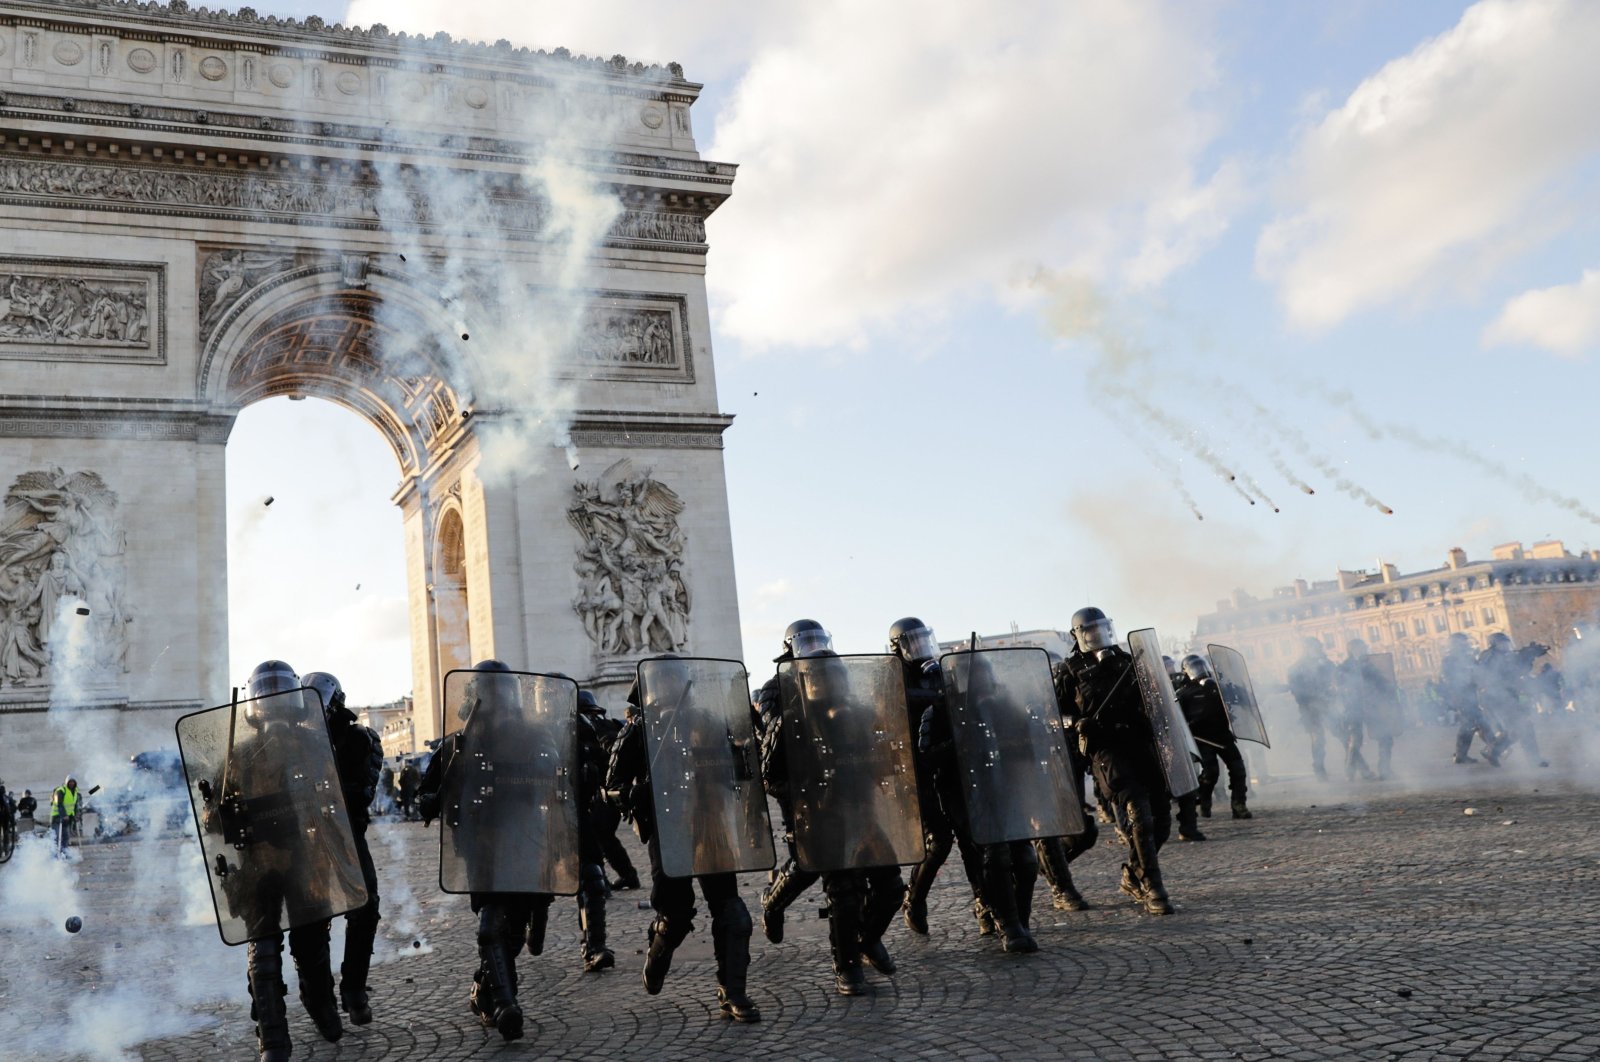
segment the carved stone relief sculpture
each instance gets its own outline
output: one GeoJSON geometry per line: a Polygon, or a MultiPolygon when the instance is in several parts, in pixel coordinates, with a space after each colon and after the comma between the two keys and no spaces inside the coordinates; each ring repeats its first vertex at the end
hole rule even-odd
{"type": "Polygon", "coordinates": [[[210,254],[202,265],[200,284],[200,330],[202,338],[207,337],[237,300],[265,280],[292,267],[294,258],[290,255],[240,250],[227,250],[210,254]]]}
{"type": "Polygon", "coordinates": [[[61,625],[70,605],[72,618],[88,614],[89,645],[74,655],[75,664],[91,673],[74,676],[79,682],[112,679],[126,670],[128,616],[123,598],[126,538],[117,513],[118,499],[97,473],[85,471],[70,473],[55,469],[23,473],[11,485],[4,498],[4,514],[0,518],[0,688],[49,685],[52,644],[63,637],[61,625]]]}
{"type": "Polygon", "coordinates": [[[579,578],[579,594],[572,602],[599,657],[614,657],[685,649],[691,601],[682,575],[684,538],[677,521],[684,506],[674,491],[653,478],[649,470],[637,475],[629,458],[614,462],[596,481],[574,483],[576,499],[568,510],[568,519],[582,539],[575,568],[579,578]]]}
{"type": "Polygon", "coordinates": [[[580,360],[611,365],[674,366],[679,362],[674,341],[671,311],[654,309],[596,309],[588,312],[580,333],[581,337],[575,352],[580,360]]]}
{"type": "Polygon", "coordinates": [[[6,271],[6,263],[0,260],[0,344],[86,345],[148,348],[151,343],[152,304],[149,280],[98,278],[25,271],[6,271]]]}

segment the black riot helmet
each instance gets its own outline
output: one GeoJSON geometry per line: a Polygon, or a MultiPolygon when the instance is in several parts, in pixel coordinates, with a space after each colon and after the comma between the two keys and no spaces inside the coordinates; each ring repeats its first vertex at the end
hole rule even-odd
{"type": "Polygon", "coordinates": [[[1319,638],[1309,636],[1302,639],[1302,658],[1320,658],[1325,657],[1325,647],[1319,638]]]}
{"type": "Polygon", "coordinates": [[[1448,651],[1452,652],[1461,651],[1465,652],[1471,650],[1471,642],[1468,636],[1463,633],[1457,632],[1450,635],[1447,641],[1448,651]]]}
{"type": "Polygon", "coordinates": [[[294,724],[303,721],[308,714],[301,690],[301,682],[291,666],[281,660],[268,660],[258,665],[252,672],[247,684],[247,692],[250,699],[245,706],[245,720],[256,728],[278,723],[294,724]]]}
{"type": "Polygon", "coordinates": [[[464,699],[457,709],[458,719],[467,720],[479,706],[490,707],[499,699],[514,704],[518,698],[519,683],[507,664],[497,659],[490,658],[478,662],[471,670],[480,673],[467,685],[464,699]]]}
{"type": "Polygon", "coordinates": [[[791,623],[785,631],[783,642],[783,652],[774,662],[813,656],[832,649],[831,635],[816,620],[800,619],[791,623]]]}
{"type": "Polygon", "coordinates": [[[1512,644],[1508,635],[1502,632],[1495,632],[1488,637],[1487,644],[1488,649],[1494,651],[1504,651],[1508,652],[1512,649],[1512,644]]]}
{"type": "Polygon", "coordinates": [[[578,709],[580,713],[592,716],[605,716],[605,710],[598,702],[593,693],[585,689],[580,689],[577,696],[578,709]]]}
{"type": "Polygon", "coordinates": [[[1183,671],[1170,655],[1163,655],[1162,659],[1164,668],[1170,678],[1176,679],[1183,671]]]}
{"type": "Polygon", "coordinates": [[[1112,623],[1102,610],[1095,607],[1083,607],[1073,614],[1071,625],[1071,631],[1078,647],[1081,652],[1093,654],[1112,647],[1116,644],[1116,637],[1112,623]]]}
{"type": "Polygon", "coordinates": [[[1347,659],[1361,659],[1368,656],[1368,648],[1366,642],[1358,638],[1348,640],[1346,649],[1347,659]]]}
{"type": "Polygon", "coordinates": [[[935,659],[938,654],[938,643],[932,630],[918,618],[907,616],[896,621],[889,627],[889,642],[891,650],[897,654],[903,662],[910,664],[935,659]]]}
{"type": "Polygon", "coordinates": [[[329,713],[345,707],[345,694],[339,681],[332,673],[320,672],[311,672],[301,677],[301,682],[304,687],[316,691],[320,697],[322,706],[325,712],[329,713]]]}
{"type": "Polygon", "coordinates": [[[1182,659],[1182,671],[1189,680],[1196,683],[1202,683],[1213,679],[1212,669],[1207,661],[1200,654],[1188,654],[1182,659]]]}

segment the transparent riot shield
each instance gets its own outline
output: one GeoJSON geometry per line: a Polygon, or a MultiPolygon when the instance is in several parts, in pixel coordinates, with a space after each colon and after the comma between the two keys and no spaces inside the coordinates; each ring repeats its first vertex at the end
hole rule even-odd
{"type": "Polygon", "coordinates": [[[1367,656],[1377,674],[1368,717],[1369,726],[1378,733],[1397,734],[1405,728],[1404,710],[1400,698],[1394,656],[1388,653],[1376,653],[1367,656]]]}
{"type": "Polygon", "coordinates": [[[1247,740],[1270,747],[1266,729],[1243,656],[1232,648],[1211,643],[1207,648],[1221,696],[1228,714],[1231,729],[1236,740],[1247,740]]]}
{"type": "Polygon", "coordinates": [[[1155,739],[1156,749],[1171,793],[1174,797],[1186,795],[1200,787],[1190,750],[1190,743],[1184,737],[1188,730],[1162,659],[1162,652],[1155,630],[1146,628],[1129,634],[1129,647],[1134,663],[1135,679],[1155,739]]]}
{"type": "Polygon", "coordinates": [[[775,858],[767,801],[760,775],[759,751],[754,733],[747,671],[738,661],[692,658],[668,658],[640,662],[638,677],[662,870],[674,877],[772,869],[775,858]]]}
{"type": "Polygon", "coordinates": [[[923,834],[900,660],[894,655],[824,656],[785,661],[778,669],[797,861],[803,870],[822,872],[920,863],[924,856],[923,834]]]}
{"type": "Polygon", "coordinates": [[[1075,785],[1078,778],[1069,762],[1047,654],[1038,648],[1005,648],[949,653],[939,659],[944,678],[945,708],[949,717],[972,840],[981,845],[1081,834],[1086,828],[1075,785]]]}
{"type": "Polygon", "coordinates": [[[441,793],[440,888],[447,893],[499,892],[574,895],[579,887],[577,683],[566,677],[506,671],[453,670],[445,676],[442,726],[447,739],[436,754],[446,756],[441,793]]]}
{"type": "Polygon", "coordinates": [[[320,923],[365,905],[368,898],[320,699],[315,690],[299,689],[233,703],[184,716],[176,722],[176,733],[222,939],[229,946],[269,938],[293,928],[320,923]]]}

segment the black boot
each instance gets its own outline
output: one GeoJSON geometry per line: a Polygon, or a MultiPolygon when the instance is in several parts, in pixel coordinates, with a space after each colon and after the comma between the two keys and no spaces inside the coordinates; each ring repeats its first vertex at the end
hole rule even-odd
{"type": "Polygon", "coordinates": [[[995,935],[998,927],[992,912],[984,903],[981,896],[974,896],[972,907],[974,916],[977,922],[980,936],[986,937],[995,935]]]}
{"type": "Polygon", "coordinates": [[[1078,911],[1088,909],[1089,905],[1076,888],[1070,869],[1070,858],[1065,841],[1061,838],[1045,838],[1034,842],[1039,870],[1051,887],[1053,907],[1061,910],[1078,911]]]}
{"type": "Polygon", "coordinates": [[[1241,791],[1233,794],[1232,793],[1231,804],[1232,815],[1234,819],[1252,819],[1253,815],[1247,807],[1245,792],[1241,791]]]}
{"type": "Polygon", "coordinates": [[[529,953],[535,956],[541,955],[544,949],[550,907],[554,897],[538,897],[533,902],[530,909],[526,934],[526,946],[529,953]]]}
{"type": "Polygon", "coordinates": [[[255,941],[248,945],[248,982],[252,1001],[251,1014],[256,1024],[260,1062],[287,1062],[292,1050],[285,1003],[286,987],[282,978],[282,938],[255,941]]]}
{"type": "MultiPolygon", "coordinates": [[[[523,1015],[516,1000],[515,989],[516,982],[513,964],[504,941],[496,940],[488,944],[480,944],[480,957],[484,974],[482,987],[486,992],[492,1010],[490,1014],[492,1026],[498,1030],[505,1041],[520,1039],[523,1034],[523,1015]]],[[[479,993],[481,1006],[483,993],[479,993]]]]}
{"type": "Polygon", "coordinates": [[[1130,805],[1129,812],[1132,856],[1134,863],[1132,871],[1138,887],[1138,898],[1148,913],[1164,915],[1173,913],[1162,879],[1157,858],[1157,846],[1149,825],[1130,805]]]}
{"type": "Polygon", "coordinates": [[[291,931],[291,946],[300,984],[299,995],[304,1008],[322,1037],[329,1042],[336,1042],[342,1038],[343,1028],[335,993],[335,987],[325,933],[323,929],[320,949],[313,943],[309,948],[303,945],[297,950],[293,947],[296,939],[291,931]]]}
{"type": "Polygon", "coordinates": [[[864,959],[876,970],[885,975],[893,975],[897,968],[883,942],[883,938],[894,919],[895,913],[901,909],[903,898],[908,891],[900,879],[898,869],[887,872],[873,871],[868,879],[868,890],[862,913],[861,952],[864,959]]]}
{"type": "Polygon", "coordinates": [[[643,978],[647,994],[658,995],[670,970],[673,953],[687,936],[692,927],[692,909],[680,923],[670,923],[663,917],[658,915],[649,926],[648,933],[649,941],[643,973],[643,978]]]}
{"type": "Polygon", "coordinates": [[[749,947],[753,926],[748,910],[742,899],[734,895],[724,906],[722,917],[713,919],[713,943],[716,956],[719,1006],[724,1017],[740,1023],[754,1023],[760,1020],[759,1010],[745,989],[750,958],[749,947]]]}
{"type": "Polygon", "coordinates": [[[369,1000],[368,982],[371,960],[379,918],[376,901],[347,916],[344,956],[340,972],[340,1002],[353,1025],[371,1024],[373,1018],[369,1000]]]}
{"type": "Polygon", "coordinates": [[[1015,880],[1018,920],[1024,929],[1031,932],[1031,916],[1034,900],[1034,892],[1039,874],[1037,864],[1030,858],[1025,858],[1031,854],[1024,846],[1015,846],[1013,856],[1013,875],[1015,880]],[[1022,853],[1021,857],[1016,853],[1019,849],[1022,853]]]}
{"type": "Polygon", "coordinates": [[[585,972],[597,972],[615,966],[615,956],[607,945],[605,882],[602,868],[597,865],[586,869],[580,897],[580,926],[582,937],[582,955],[585,972]]]}
{"type": "Polygon", "coordinates": [[[1180,841],[1205,841],[1206,837],[1201,831],[1198,825],[1198,815],[1199,797],[1194,793],[1176,799],[1177,811],[1178,837],[1180,841]]]}
{"type": "Polygon", "coordinates": [[[983,899],[985,908],[990,912],[1002,938],[1003,949],[1007,952],[1029,953],[1038,951],[1037,943],[1021,921],[1017,905],[1017,887],[1009,860],[995,860],[986,856],[984,868],[984,884],[983,899]]]}
{"type": "Polygon", "coordinates": [[[781,943],[784,935],[784,915],[787,908],[799,895],[817,879],[816,874],[799,870],[791,858],[776,875],[762,895],[762,925],[764,934],[771,944],[781,943]]]}
{"type": "MultiPolygon", "coordinates": [[[[841,995],[859,995],[871,992],[862,970],[861,954],[863,897],[858,889],[835,880],[826,882],[829,902],[829,934],[836,989],[841,995]]],[[[843,872],[846,876],[856,872],[843,872]]]]}
{"type": "Polygon", "coordinates": [[[905,924],[913,932],[924,936],[928,935],[927,910],[927,898],[936,874],[927,870],[927,860],[914,866],[911,872],[909,883],[902,908],[905,924]]]}

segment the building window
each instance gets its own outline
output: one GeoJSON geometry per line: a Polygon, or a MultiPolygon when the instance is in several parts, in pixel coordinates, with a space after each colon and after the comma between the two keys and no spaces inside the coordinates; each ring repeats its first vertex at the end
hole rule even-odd
{"type": "Polygon", "coordinates": [[[1481,610],[1483,622],[1487,625],[1494,625],[1497,621],[1495,609],[1485,607],[1481,610]]]}
{"type": "Polygon", "coordinates": [[[1382,636],[1381,629],[1378,625],[1374,624],[1367,627],[1368,641],[1375,644],[1381,641],[1382,636]]]}
{"type": "Polygon", "coordinates": [[[1448,631],[1448,622],[1447,615],[1442,612],[1434,613],[1433,620],[1434,631],[1442,633],[1448,631]]]}
{"type": "Polygon", "coordinates": [[[1458,611],[1457,618],[1458,625],[1462,628],[1470,628],[1475,626],[1475,621],[1470,611],[1466,610],[1458,611]]]}
{"type": "Polygon", "coordinates": [[[1391,633],[1396,641],[1406,638],[1405,625],[1402,623],[1396,622],[1391,624],[1391,633]]]}
{"type": "Polygon", "coordinates": [[[1414,634],[1418,636],[1424,636],[1427,632],[1427,626],[1424,618],[1417,617],[1412,620],[1414,634]]]}

